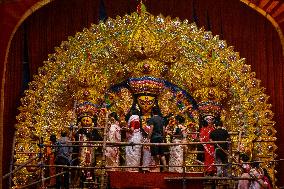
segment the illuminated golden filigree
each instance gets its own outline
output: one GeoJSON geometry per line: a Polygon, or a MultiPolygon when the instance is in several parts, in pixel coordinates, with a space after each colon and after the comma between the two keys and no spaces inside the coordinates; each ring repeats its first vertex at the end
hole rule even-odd
{"type": "MultiPolygon", "coordinates": [[[[108,90],[112,86],[127,81],[131,78],[152,77],[172,84],[173,88],[170,92],[169,88],[163,91],[158,98],[165,103],[158,102],[163,113],[168,113],[174,104],[180,106],[176,110],[179,114],[190,115],[193,119],[187,119],[187,127],[198,128],[198,116],[205,113],[221,114],[224,125],[230,132],[242,131],[242,135],[232,135],[233,156],[237,156],[238,152],[249,152],[253,159],[259,158],[264,161],[266,166],[274,179],[274,165],[268,162],[275,159],[276,144],[274,144],[276,132],[274,128],[273,114],[270,109],[271,105],[267,103],[268,96],[264,94],[264,88],[260,86],[260,81],[255,78],[255,73],[251,72],[250,67],[245,64],[245,60],[240,58],[238,53],[234,52],[232,47],[227,47],[226,42],[221,40],[210,32],[200,29],[193,23],[189,24],[187,20],[182,21],[168,17],[154,16],[146,12],[139,15],[135,13],[114,19],[109,19],[82,31],[62,43],[60,47],[55,48],[55,53],[50,55],[47,60],[34,78],[21,101],[20,113],[17,117],[16,132],[15,155],[16,164],[25,163],[29,158],[28,153],[37,153],[42,150],[36,144],[40,137],[47,142],[51,133],[58,134],[62,128],[68,127],[76,121],[75,108],[80,102],[89,101],[98,105],[111,104],[110,111],[117,111],[122,117],[128,112],[133,101],[133,95],[129,89],[121,88],[116,92],[108,90]],[[211,103],[219,106],[216,112],[209,108],[202,110],[203,105],[207,105],[211,103]],[[193,101],[184,100],[186,95],[178,95],[183,91],[192,96],[193,101]]],[[[16,187],[26,184],[34,180],[39,175],[40,169],[30,171],[23,169],[15,174],[13,181],[16,187]]],[[[191,159],[188,164],[195,163],[191,159]]]]}

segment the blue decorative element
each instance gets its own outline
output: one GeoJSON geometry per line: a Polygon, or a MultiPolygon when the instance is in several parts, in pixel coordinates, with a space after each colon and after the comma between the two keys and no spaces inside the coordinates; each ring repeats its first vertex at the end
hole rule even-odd
{"type": "Polygon", "coordinates": [[[173,93],[182,92],[182,93],[189,101],[192,105],[194,110],[196,110],[198,106],[197,107],[197,103],[193,97],[188,93],[184,90],[173,84],[165,80],[164,79],[164,83],[167,88],[171,89],[171,90],[173,93]]]}
{"type": "Polygon", "coordinates": [[[37,165],[41,168],[42,168],[46,165],[44,163],[40,163],[37,165]]]}
{"type": "Polygon", "coordinates": [[[43,148],[44,146],[44,144],[42,143],[40,143],[38,144],[39,148],[43,148]]]}
{"type": "Polygon", "coordinates": [[[84,102],[79,104],[78,107],[84,106],[88,105],[93,106],[97,108],[100,107],[98,105],[88,101],[84,101],[84,102]]]}
{"type": "MultiPolygon", "coordinates": [[[[142,76],[144,77],[136,78],[130,78],[127,80],[111,87],[110,90],[110,91],[115,92],[115,93],[120,91],[123,87],[124,88],[130,89],[129,82],[130,81],[136,81],[151,80],[157,82],[163,83],[165,87],[166,88],[170,89],[174,94],[178,94],[176,93],[181,92],[192,105],[192,107],[195,111],[196,109],[197,111],[198,107],[197,103],[193,97],[188,93],[187,92],[176,85],[166,80],[149,76],[142,76]]],[[[182,106],[184,106],[183,104],[182,106]]]]}
{"type": "Polygon", "coordinates": [[[165,80],[162,80],[162,79],[149,76],[142,76],[144,77],[134,78],[129,78],[129,81],[141,81],[148,80],[157,82],[162,83],[164,83],[165,80]]]}
{"type": "Polygon", "coordinates": [[[116,93],[117,92],[119,92],[122,88],[126,88],[129,89],[129,87],[127,81],[128,80],[124,81],[115,85],[111,86],[109,90],[116,93]]]}
{"type": "Polygon", "coordinates": [[[41,153],[38,153],[38,157],[39,159],[43,157],[43,153],[39,152],[41,153]]]}
{"type": "Polygon", "coordinates": [[[70,124],[69,129],[72,130],[73,130],[74,126],[73,124],[70,124]]]}

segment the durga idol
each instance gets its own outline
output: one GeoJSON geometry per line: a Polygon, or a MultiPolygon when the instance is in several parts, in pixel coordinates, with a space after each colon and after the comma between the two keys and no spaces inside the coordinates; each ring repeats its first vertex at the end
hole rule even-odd
{"type": "MultiPolygon", "coordinates": [[[[163,81],[157,78],[151,77],[143,77],[139,78],[130,78],[129,81],[130,88],[132,92],[134,95],[134,100],[131,109],[138,109],[140,113],[139,115],[141,131],[142,133],[142,142],[145,143],[150,143],[150,140],[146,137],[149,133],[150,129],[150,125],[147,125],[147,121],[152,117],[152,111],[153,107],[158,107],[158,103],[157,98],[164,88],[164,86],[163,81]]],[[[159,172],[159,168],[149,168],[149,166],[155,166],[155,162],[152,156],[151,155],[150,147],[148,146],[143,146],[142,151],[142,161],[143,171],[159,172]]]]}

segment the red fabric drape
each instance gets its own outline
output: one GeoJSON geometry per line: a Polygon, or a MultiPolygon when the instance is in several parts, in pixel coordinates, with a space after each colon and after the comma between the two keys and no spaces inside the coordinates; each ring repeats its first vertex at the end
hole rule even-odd
{"type": "MultiPolygon", "coordinates": [[[[3,76],[4,66],[4,61],[8,43],[13,31],[16,25],[20,20],[26,11],[35,4],[38,0],[22,0],[21,3],[17,2],[10,2],[6,4],[0,4],[0,32],[0,42],[1,40],[0,47],[1,50],[0,55],[0,73],[1,79],[4,75],[3,76]]],[[[0,85],[2,86],[2,82],[0,85]]]]}
{"type": "MultiPolygon", "coordinates": [[[[6,81],[5,90],[5,104],[3,126],[4,126],[3,131],[3,137],[4,135],[3,142],[3,155],[2,162],[3,168],[2,170],[4,174],[8,173],[11,160],[12,151],[13,147],[13,139],[15,130],[14,126],[16,122],[17,107],[19,107],[22,88],[23,58],[23,27],[19,28],[14,37],[11,44],[9,57],[8,60],[7,69],[5,77],[6,81]]],[[[7,185],[8,179],[5,180],[7,185]]]]}
{"type": "Polygon", "coordinates": [[[54,47],[59,46],[62,41],[67,41],[69,36],[74,36],[76,32],[82,31],[83,28],[90,27],[91,23],[97,23],[99,14],[99,1],[87,0],[80,1],[76,0],[62,0],[60,1],[55,1],[44,7],[36,13],[26,20],[25,24],[27,29],[29,58],[30,72],[31,76],[38,73],[37,72],[38,67],[42,66],[44,60],[47,60],[48,54],[54,53],[54,47]]]}

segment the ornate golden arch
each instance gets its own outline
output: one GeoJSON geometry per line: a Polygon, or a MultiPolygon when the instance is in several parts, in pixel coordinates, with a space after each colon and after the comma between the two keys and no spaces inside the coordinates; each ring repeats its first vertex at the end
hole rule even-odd
{"type": "MultiPolygon", "coordinates": [[[[260,86],[260,81],[255,78],[255,73],[250,71],[250,66],[245,64],[245,59],[239,57],[238,53],[233,51],[233,47],[227,46],[226,42],[213,35],[210,31],[206,31],[202,28],[198,28],[194,23],[189,24],[187,20],[181,21],[177,18],[173,19],[169,17],[157,16],[144,12],[140,14],[134,13],[113,19],[109,19],[82,31],[62,43],[60,47],[55,47],[56,53],[49,55],[48,59],[30,84],[21,101],[20,113],[17,117],[18,121],[16,136],[15,154],[16,164],[26,163],[32,153],[39,153],[38,140],[48,141],[51,133],[57,134],[76,122],[74,114],[74,106],[82,100],[88,100],[95,104],[102,104],[106,101],[105,96],[111,96],[109,89],[113,86],[132,78],[150,77],[168,82],[191,95],[196,100],[198,108],[196,110],[186,103],[179,110],[184,112],[188,109],[195,115],[191,121],[196,124],[199,116],[202,112],[202,107],[207,107],[214,112],[214,106],[221,107],[220,111],[224,125],[230,132],[237,132],[242,131],[242,135],[232,135],[233,147],[233,156],[237,156],[238,152],[245,152],[250,153],[253,159],[264,161],[272,176],[274,177],[274,165],[269,162],[274,160],[276,147],[274,143],[276,131],[273,127],[271,105],[267,103],[268,96],[264,94],[264,88],[260,86]]],[[[15,186],[24,185],[39,177],[39,169],[31,170],[24,168],[16,174],[13,179],[15,186]]],[[[131,90],[120,90],[112,99],[113,107],[122,108],[122,112],[127,112],[127,105],[132,102],[131,90]]],[[[183,97],[178,91],[174,92],[170,90],[159,97],[161,109],[165,112],[173,106],[168,100],[175,98],[182,101],[183,97]]]]}

